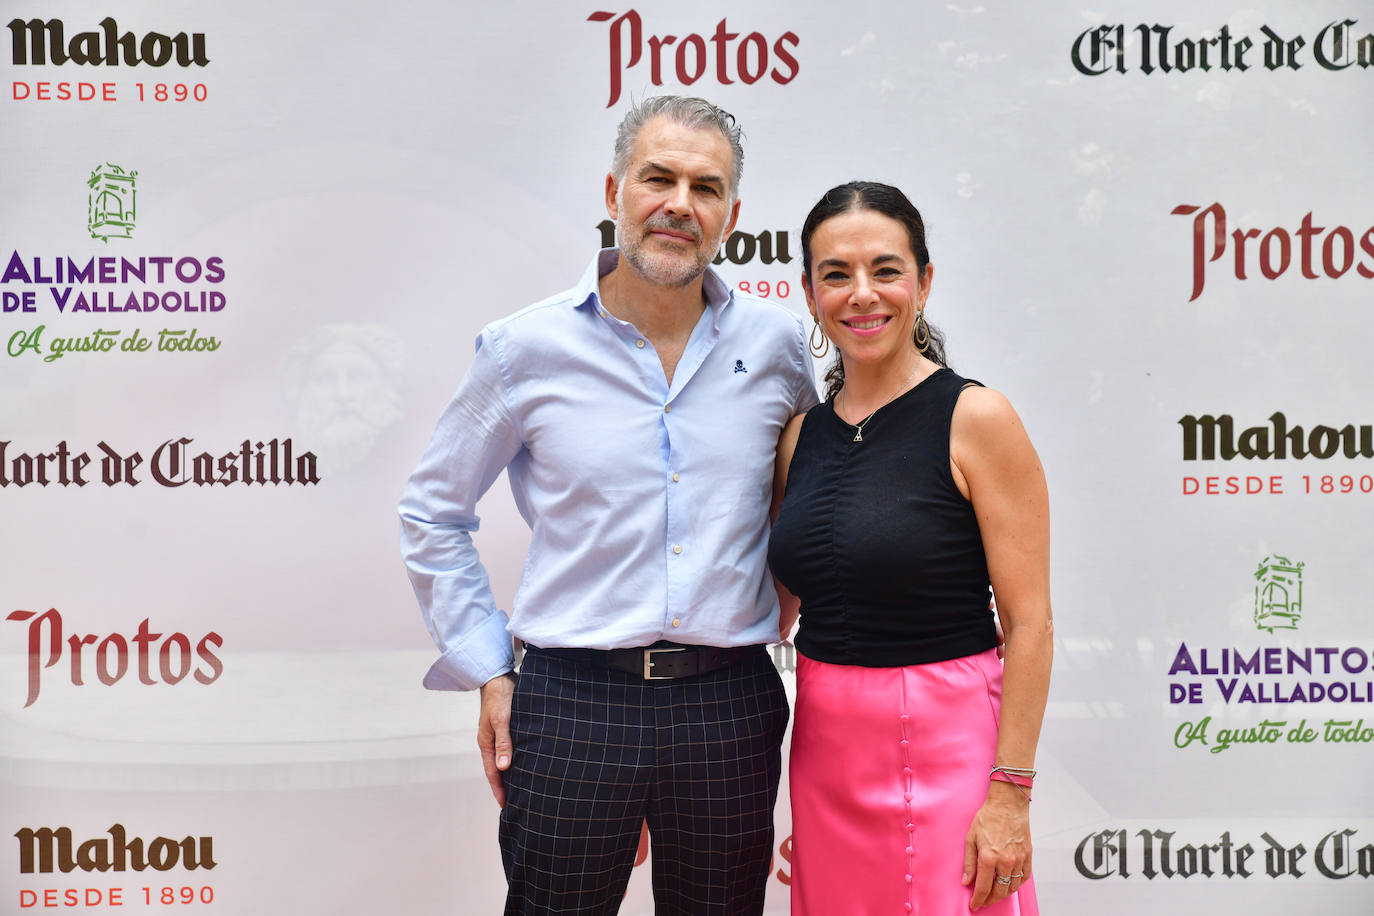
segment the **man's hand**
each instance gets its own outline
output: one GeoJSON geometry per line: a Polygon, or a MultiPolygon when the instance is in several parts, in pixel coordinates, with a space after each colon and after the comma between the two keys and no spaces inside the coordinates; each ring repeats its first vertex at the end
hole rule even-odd
{"type": "Polygon", "coordinates": [[[999,660],[1005,660],[1005,647],[1006,639],[1000,618],[996,611],[995,596],[989,600],[989,609],[993,616],[997,639],[996,653],[999,660]]]}
{"type": "Polygon", "coordinates": [[[481,706],[477,735],[477,742],[482,754],[484,770],[493,794],[500,807],[504,808],[507,801],[501,772],[509,768],[512,755],[512,745],[509,728],[512,700],[516,677],[512,671],[492,679],[480,687],[481,706]]]}

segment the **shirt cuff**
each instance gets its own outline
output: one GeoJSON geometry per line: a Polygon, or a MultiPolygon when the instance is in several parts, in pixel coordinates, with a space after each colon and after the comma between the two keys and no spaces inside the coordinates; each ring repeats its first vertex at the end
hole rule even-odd
{"type": "Polygon", "coordinates": [[[514,670],[514,658],[511,638],[506,628],[507,616],[499,611],[490,615],[458,645],[448,648],[432,666],[424,677],[423,687],[433,690],[474,690],[495,677],[514,670]]]}

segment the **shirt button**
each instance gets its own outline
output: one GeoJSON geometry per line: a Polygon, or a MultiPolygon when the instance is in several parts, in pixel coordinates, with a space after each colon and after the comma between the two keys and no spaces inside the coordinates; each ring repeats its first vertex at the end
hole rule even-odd
{"type": "Polygon", "coordinates": [[[681,545],[674,545],[673,550],[674,554],[680,555],[682,553],[683,549],[681,545]]]}
{"type": "Polygon", "coordinates": [[[674,618],[671,625],[675,628],[679,627],[681,622],[679,618],[674,618]]]}
{"type": "Polygon", "coordinates": [[[673,482],[679,482],[680,478],[678,473],[675,471],[672,475],[673,482]]]}
{"type": "Polygon", "coordinates": [[[604,318],[608,317],[608,312],[604,309],[600,310],[600,315],[603,319],[604,318]]]}
{"type": "Polygon", "coordinates": [[[645,341],[643,339],[639,339],[635,342],[637,347],[642,349],[645,345],[645,341]]]}
{"type": "Polygon", "coordinates": [[[671,412],[671,405],[669,404],[664,406],[664,412],[667,413],[671,412]]]}

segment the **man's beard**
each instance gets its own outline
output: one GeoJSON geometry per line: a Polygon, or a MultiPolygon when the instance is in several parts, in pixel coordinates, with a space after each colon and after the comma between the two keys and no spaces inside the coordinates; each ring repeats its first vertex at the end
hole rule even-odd
{"type": "Polygon", "coordinates": [[[616,229],[621,255],[637,274],[654,284],[670,287],[681,287],[689,285],[704,273],[723,240],[724,230],[710,245],[703,245],[700,225],[692,220],[675,220],[662,216],[651,217],[639,226],[637,236],[633,238],[625,231],[623,198],[618,203],[621,216],[616,219],[616,229]],[[691,235],[698,246],[695,258],[685,262],[679,258],[666,254],[652,254],[644,250],[643,244],[646,235],[652,230],[664,230],[691,235]]]}
{"type": "Polygon", "coordinates": [[[621,220],[617,220],[617,231],[622,256],[637,273],[654,284],[671,287],[682,287],[690,284],[703,274],[720,243],[719,238],[710,246],[702,245],[700,227],[689,221],[676,221],[662,217],[655,217],[638,226],[638,237],[632,238],[625,232],[621,220]],[[698,246],[695,256],[688,261],[669,253],[651,253],[644,250],[644,235],[656,229],[691,234],[698,246]]]}

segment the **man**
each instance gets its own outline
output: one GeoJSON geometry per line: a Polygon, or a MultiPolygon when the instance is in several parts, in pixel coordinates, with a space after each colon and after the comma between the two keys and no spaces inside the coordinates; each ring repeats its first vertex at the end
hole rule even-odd
{"type": "Polygon", "coordinates": [[[615,913],[623,897],[645,820],[652,836],[653,884],[658,914],[743,914],[761,911],[772,850],[772,819],[788,705],[764,646],[778,637],[778,604],[765,563],[773,456],[782,425],[816,400],[802,322],[780,306],[732,292],[708,265],[737,220],[742,151],[733,117],[701,99],[657,96],[635,106],[621,123],[604,195],[620,248],[600,251],[577,286],[484,328],[471,368],[443,416],[401,502],[402,548],[415,590],[442,655],[424,679],[430,689],[482,689],[478,740],[493,793],[502,805],[500,840],[509,887],[506,913],[615,913]],[[533,537],[510,620],[497,609],[469,536],[477,527],[475,504],[504,468],[533,537]],[[527,646],[519,676],[513,675],[512,634],[527,646]]]}

